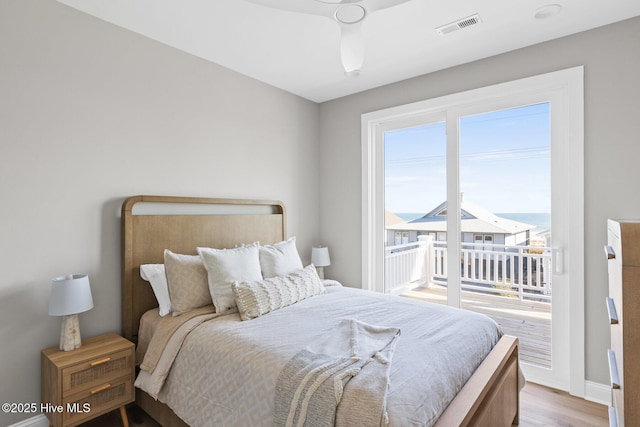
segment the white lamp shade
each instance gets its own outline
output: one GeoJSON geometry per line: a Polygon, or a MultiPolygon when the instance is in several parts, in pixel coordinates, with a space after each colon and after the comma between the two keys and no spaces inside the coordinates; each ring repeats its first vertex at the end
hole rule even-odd
{"type": "Polygon", "coordinates": [[[50,302],[49,307],[49,315],[56,316],[63,316],[81,313],[92,309],[94,305],[92,298],[89,280],[87,275],[71,275],[52,279],[50,302]]]}
{"type": "Polygon", "coordinates": [[[319,267],[323,267],[331,265],[328,247],[312,247],[312,259],[311,261],[314,266],[319,267]]]}

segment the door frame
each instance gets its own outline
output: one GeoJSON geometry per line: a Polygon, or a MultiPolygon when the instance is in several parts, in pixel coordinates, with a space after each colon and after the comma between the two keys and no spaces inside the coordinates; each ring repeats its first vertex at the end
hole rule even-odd
{"type": "MultiPolygon", "coordinates": [[[[419,125],[425,117],[446,116],[447,138],[459,139],[458,117],[466,111],[472,111],[478,103],[500,105],[515,97],[534,100],[544,93],[553,98],[552,108],[561,106],[563,116],[568,123],[561,125],[562,139],[566,141],[566,152],[571,154],[561,158],[566,176],[569,192],[562,196],[568,200],[568,211],[561,213],[569,219],[566,232],[569,250],[558,248],[554,252],[554,261],[567,284],[565,291],[570,297],[571,303],[566,309],[569,326],[568,341],[568,378],[549,385],[569,392],[573,395],[585,397],[584,252],[584,121],[583,66],[567,69],[517,80],[363,114],[361,119],[362,147],[362,274],[363,288],[380,292],[384,287],[384,159],[383,142],[384,132],[391,129],[419,125]]],[[[459,218],[460,206],[459,193],[460,185],[458,175],[448,172],[447,194],[449,214],[454,213],[453,218],[459,218]]],[[[458,171],[459,144],[447,144],[447,171],[458,171]]],[[[448,236],[460,235],[460,220],[450,220],[447,226],[448,236]]],[[[450,255],[460,253],[460,242],[455,239],[449,246],[450,255]]],[[[460,305],[459,290],[448,296],[450,305],[460,305]]],[[[450,265],[448,274],[454,280],[460,274],[455,265],[450,265]]]]}

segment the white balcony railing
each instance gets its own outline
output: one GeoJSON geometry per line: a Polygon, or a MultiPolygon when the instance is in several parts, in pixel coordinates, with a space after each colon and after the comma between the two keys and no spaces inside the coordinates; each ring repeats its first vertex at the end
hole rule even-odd
{"type": "MultiPolygon", "coordinates": [[[[530,246],[515,246],[461,243],[460,262],[462,289],[513,297],[546,301],[550,300],[552,280],[551,249],[546,247],[530,246]]],[[[447,286],[447,249],[446,242],[435,242],[429,237],[421,237],[420,241],[402,245],[385,247],[385,288],[387,292],[397,293],[409,287],[424,286],[435,283],[447,286]]]]}
{"type": "Polygon", "coordinates": [[[427,276],[427,272],[426,267],[429,265],[427,261],[429,243],[425,241],[414,242],[414,243],[385,247],[385,287],[387,292],[392,292],[396,293],[406,288],[413,286],[417,283],[423,282],[427,276]]]}

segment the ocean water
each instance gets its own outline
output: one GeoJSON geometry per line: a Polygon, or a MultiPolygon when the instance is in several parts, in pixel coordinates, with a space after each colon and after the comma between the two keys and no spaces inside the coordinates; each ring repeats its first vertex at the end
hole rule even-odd
{"type": "MultiPolygon", "coordinates": [[[[496,213],[497,216],[528,224],[534,225],[536,227],[532,231],[533,234],[550,229],[550,213],[496,213]]],[[[397,213],[395,214],[406,221],[410,221],[421,217],[425,215],[425,213],[397,213]]]]}
{"type": "Polygon", "coordinates": [[[549,230],[551,225],[550,217],[550,213],[496,213],[497,216],[508,219],[528,224],[534,225],[537,227],[531,233],[537,233],[542,231],[549,230]]]}

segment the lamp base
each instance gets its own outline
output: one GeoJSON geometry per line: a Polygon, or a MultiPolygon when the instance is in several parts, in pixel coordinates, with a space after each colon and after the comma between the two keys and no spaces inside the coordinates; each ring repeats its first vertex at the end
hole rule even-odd
{"type": "Polygon", "coordinates": [[[70,351],[81,347],[81,340],[79,322],[78,315],[75,314],[63,316],[60,338],[60,350],[66,351],[70,351]]]}
{"type": "Polygon", "coordinates": [[[325,268],[316,266],[317,273],[320,279],[324,279],[324,269],[325,268]]]}

